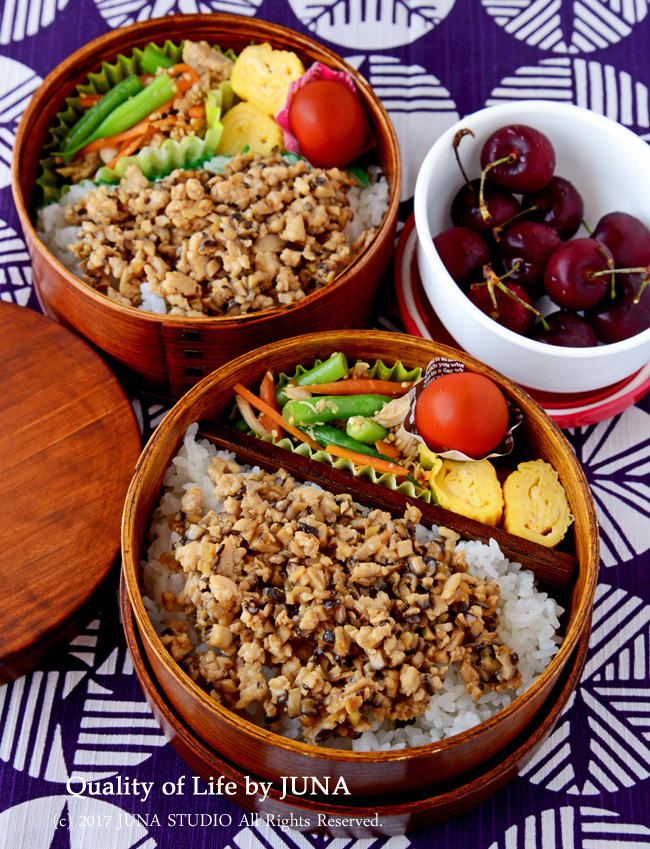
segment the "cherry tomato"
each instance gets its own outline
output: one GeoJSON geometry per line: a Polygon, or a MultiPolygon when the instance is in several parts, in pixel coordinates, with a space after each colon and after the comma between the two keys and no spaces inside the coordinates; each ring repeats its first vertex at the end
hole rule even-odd
{"type": "Polygon", "coordinates": [[[358,157],[364,146],[367,134],[367,122],[359,97],[344,84],[333,80],[315,80],[303,86],[292,99],[289,111],[289,124],[298,141],[302,153],[311,164],[322,168],[343,167],[358,157]]]}
{"type": "Polygon", "coordinates": [[[500,389],[489,379],[481,375],[469,372],[460,372],[442,375],[427,385],[418,398],[415,410],[415,425],[430,449],[438,453],[447,450],[457,450],[471,457],[482,457],[498,446],[507,431],[509,418],[507,403],[500,389]]]}

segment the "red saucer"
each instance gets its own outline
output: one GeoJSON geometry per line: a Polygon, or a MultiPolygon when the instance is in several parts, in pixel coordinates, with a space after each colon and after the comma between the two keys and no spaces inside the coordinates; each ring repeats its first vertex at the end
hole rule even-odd
{"type": "MultiPolygon", "coordinates": [[[[650,390],[650,362],[634,375],[609,386],[588,392],[574,393],[569,396],[522,387],[538,402],[560,427],[569,428],[594,424],[616,415],[634,404],[650,390]]],[[[433,309],[424,291],[417,266],[417,235],[414,224],[414,216],[410,215],[401,232],[397,245],[395,263],[395,279],[397,299],[401,317],[407,332],[412,335],[434,340],[461,349],[459,345],[448,332],[433,309]]]]}

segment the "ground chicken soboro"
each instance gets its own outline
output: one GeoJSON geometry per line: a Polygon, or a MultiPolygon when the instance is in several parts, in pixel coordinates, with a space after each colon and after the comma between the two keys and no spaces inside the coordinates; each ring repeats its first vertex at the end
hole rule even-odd
{"type": "Polygon", "coordinates": [[[78,258],[83,279],[108,297],[126,305],[138,306],[142,300],[140,285],[149,281],[152,292],[166,298],[169,313],[193,316],[234,315],[293,303],[333,280],[374,235],[374,230],[364,231],[352,246],[347,244],[343,230],[353,216],[346,193],[355,180],[336,168],[325,170],[310,167],[303,159],[287,163],[278,152],[265,156],[249,153],[233,157],[221,175],[203,170],[178,170],[151,185],[136,166],[129,167],[118,188],[101,186],[64,211],[67,224],[80,226],[78,240],[69,247],[78,258]]]}
{"type": "Polygon", "coordinates": [[[277,729],[282,710],[302,723],[304,739],[316,744],[332,734],[355,737],[371,727],[370,717],[406,722],[425,711],[431,695],[441,686],[449,663],[458,663],[468,691],[477,699],[487,686],[500,691],[521,684],[516,655],[499,637],[497,608],[500,601],[498,584],[468,575],[464,552],[453,552],[459,535],[442,527],[436,542],[416,540],[417,508],[409,504],[401,520],[379,510],[365,511],[355,505],[350,495],[334,495],[311,486],[298,484],[282,469],[277,475],[244,474],[236,463],[215,456],[208,471],[224,510],[204,512],[200,488],[192,485],[184,495],[171,527],[182,536],[168,560],[187,574],[184,590],[176,597],[166,592],[162,601],[168,611],[180,609],[194,621],[209,650],[196,655],[185,624],[174,618],[161,636],[169,651],[217,701],[236,711],[261,701],[267,722],[277,729]]]}

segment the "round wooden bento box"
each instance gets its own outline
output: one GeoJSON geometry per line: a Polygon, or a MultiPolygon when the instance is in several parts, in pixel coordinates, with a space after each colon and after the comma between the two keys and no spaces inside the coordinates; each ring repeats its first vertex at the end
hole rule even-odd
{"type": "MultiPolygon", "coordinates": [[[[585,648],[598,569],[598,532],[594,504],[582,470],[563,434],[529,396],[503,377],[464,354],[432,342],[375,331],[340,331],[299,337],[249,353],[222,367],[191,390],[167,415],[142,454],[125,504],[122,545],[125,589],[133,617],[131,645],[147,690],[167,724],[184,723],[187,735],[173,731],[185,753],[199,771],[205,767],[207,752],[241,774],[249,772],[280,785],[282,776],[343,777],[355,800],[372,797],[390,807],[393,794],[415,794],[412,798],[431,799],[449,786],[462,787],[468,775],[483,775],[496,767],[493,790],[514,773],[517,764],[539,744],[538,728],[549,729],[557,717],[553,699],[567,699],[577,680],[575,673],[582,662],[579,655],[585,648]],[[554,585],[553,594],[564,608],[562,646],[547,668],[528,689],[497,714],[469,730],[434,743],[400,751],[365,753],[328,749],[281,737],[253,724],[215,703],[174,661],[157,636],[143,604],[140,587],[140,563],[152,511],[160,496],[163,477],[191,422],[215,422],[224,417],[233,403],[233,384],[255,387],[267,369],[291,372],[298,362],[306,366],[337,351],[344,351],[349,361],[382,359],[386,364],[400,359],[407,366],[425,366],[435,355],[460,360],[468,369],[485,374],[498,383],[507,398],[520,407],[524,418],[515,438],[530,455],[547,460],[558,472],[575,519],[563,552],[525,543],[501,530],[477,524],[472,531],[480,539],[494,538],[533,566],[542,580],[554,585]]],[[[349,474],[349,491],[361,499],[360,480],[349,474]]],[[[460,517],[447,513],[443,524],[460,529],[460,517]]],[[[388,491],[376,485],[377,501],[388,491]]],[[[403,506],[407,496],[390,493],[403,506]]],[[[427,815],[420,812],[413,821],[424,822],[427,815]]],[[[483,797],[477,788],[474,802],[483,797]]]]}
{"type": "Polygon", "coordinates": [[[391,794],[390,800],[356,796],[348,801],[345,796],[299,796],[285,793],[282,785],[273,784],[266,796],[252,791],[250,782],[263,780],[254,772],[244,771],[207,743],[172,706],[157,680],[148,661],[142,640],[137,631],[126,587],[123,580],[120,589],[121,613],[128,647],[138,679],[155,716],[174,749],[188,766],[204,781],[216,786],[220,776],[236,785],[236,791],[229,798],[241,807],[258,815],[265,824],[277,825],[281,821],[300,831],[366,838],[377,835],[399,835],[452,818],[487,800],[517,776],[531,760],[554,728],[579,682],[589,645],[590,627],[588,622],[573,653],[559,677],[558,681],[532,723],[512,742],[479,766],[448,782],[441,788],[391,794]]]}
{"type": "Polygon", "coordinates": [[[333,52],[304,35],[261,19],[222,14],[170,15],[112,31],[82,47],[52,71],[34,95],[23,116],[15,140],[12,168],[13,194],[32,261],[36,293],[45,312],[81,334],[111,357],[114,364],[143,390],[175,399],[221,364],[256,347],[311,330],[318,331],[342,327],[363,327],[381,280],[393,255],[401,184],[401,164],[396,134],[384,106],[365,79],[333,52]],[[152,313],[111,301],[78,279],[57,260],[38,237],[33,222],[37,192],[38,164],[51,127],[65,100],[87,77],[88,73],[149,42],[162,44],[168,39],[176,43],[186,39],[201,39],[238,52],[252,42],[269,42],[273,47],[295,51],[307,67],[316,61],[350,74],[362,101],[377,145],[376,159],[391,186],[388,208],[373,240],[334,281],[292,305],[236,316],[190,318],[185,316],[152,313]]]}

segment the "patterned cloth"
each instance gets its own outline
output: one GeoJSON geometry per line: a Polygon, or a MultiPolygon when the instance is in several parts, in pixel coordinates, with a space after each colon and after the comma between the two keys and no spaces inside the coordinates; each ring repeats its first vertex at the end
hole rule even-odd
{"type": "MultiPolygon", "coordinates": [[[[550,738],[520,776],[488,802],[458,818],[405,837],[356,839],[315,837],[250,824],[241,810],[219,796],[163,794],[164,782],[192,782],[192,773],[166,742],[144,700],[123,641],[115,594],[97,600],[97,617],[48,666],[0,688],[0,848],[92,847],[99,849],[212,847],[318,849],[435,847],[489,849],[603,849],[650,846],[650,583],[645,575],[650,567],[650,400],[648,396],[614,419],[567,433],[585,469],[597,503],[602,535],[602,571],[596,599],[590,650],[580,684],[550,738]],[[77,783],[114,781],[114,796],[69,795],[67,781],[74,775],[77,783]],[[211,814],[210,825],[180,819],[180,814],[211,814]]],[[[532,96],[573,102],[616,119],[649,140],[650,26],[647,0],[387,0],[381,3],[364,0],[131,0],[5,0],[0,8],[0,298],[37,309],[29,260],[11,198],[9,166],[16,125],[31,94],[56,64],[91,38],[137,20],[179,12],[233,12],[272,20],[309,34],[333,47],[368,78],[390,112],[401,142],[405,169],[402,221],[409,215],[417,167],[434,139],[462,115],[488,104],[532,96]]],[[[133,402],[146,435],[166,411],[135,398],[133,402]]],[[[388,304],[378,322],[382,328],[402,329],[396,310],[388,304]]]]}

